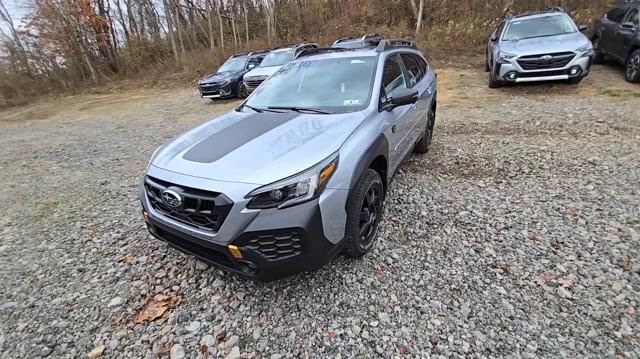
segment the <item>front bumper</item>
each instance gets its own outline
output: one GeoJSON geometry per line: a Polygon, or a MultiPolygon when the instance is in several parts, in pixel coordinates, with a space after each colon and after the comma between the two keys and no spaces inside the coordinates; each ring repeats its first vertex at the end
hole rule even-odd
{"type": "Polygon", "coordinates": [[[147,229],[156,238],[166,242],[171,246],[183,252],[194,256],[207,263],[259,281],[267,282],[293,274],[320,268],[342,250],[344,240],[334,244],[325,238],[320,207],[318,199],[289,208],[261,210],[248,224],[231,236],[231,241],[223,242],[206,239],[194,232],[187,231],[180,227],[173,225],[172,221],[152,209],[142,189],[140,195],[147,229]],[[240,259],[230,250],[230,246],[236,246],[242,255],[240,259]]]}
{"type": "Polygon", "coordinates": [[[248,93],[252,93],[256,89],[258,88],[260,84],[266,80],[266,77],[262,78],[246,78],[242,81],[244,81],[244,85],[248,93]]]}
{"type": "Polygon", "coordinates": [[[219,86],[215,84],[212,85],[208,84],[199,84],[199,90],[201,98],[218,99],[234,97],[233,90],[230,83],[223,86],[219,86]]]}
{"type": "Polygon", "coordinates": [[[518,58],[507,60],[503,60],[495,65],[495,78],[500,81],[514,83],[553,81],[568,80],[577,77],[585,77],[589,74],[592,62],[592,56],[582,56],[578,53],[567,65],[557,68],[544,68],[533,70],[524,70],[518,62],[518,58]]]}

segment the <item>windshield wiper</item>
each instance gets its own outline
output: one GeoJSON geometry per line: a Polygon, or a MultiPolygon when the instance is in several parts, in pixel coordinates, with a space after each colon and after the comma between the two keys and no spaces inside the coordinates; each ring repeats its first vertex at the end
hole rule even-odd
{"type": "Polygon", "coordinates": [[[320,114],[332,114],[332,113],[321,109],[308,107],[282,106],[269,106],[268,109],[279,110],[288,110],[298,112],[308,112],[320,114]]]}
{"type": "Polygon", "coordinates": [[[239,108],[240,109],[244,107],[246,107],[258,113],[262,113],[266,111],[274,113],[281,113],[283,112],[271,110],[270,108],[268,109],[254,107],[246,104],[242,104],[239,108]]]}

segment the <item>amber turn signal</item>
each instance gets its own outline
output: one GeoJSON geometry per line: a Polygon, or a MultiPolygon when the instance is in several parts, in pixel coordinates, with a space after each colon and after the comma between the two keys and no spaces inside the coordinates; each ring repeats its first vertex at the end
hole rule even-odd
{"type": "Polygon", "coordinates": [[[234,245],[228,245],[228,248],[233,257],[237,259],[242,259],[242,254],[238,247],[234,245]]]}

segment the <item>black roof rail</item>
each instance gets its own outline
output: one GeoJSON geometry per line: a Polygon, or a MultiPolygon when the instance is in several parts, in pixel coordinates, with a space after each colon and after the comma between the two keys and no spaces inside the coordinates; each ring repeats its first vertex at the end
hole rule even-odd
{"type": "Polygon", "coordinates": [[[312,42],[308,42],[304,41],[306,42],[294,43],[274,47],[271,51],[279,49],[288,48],[292,48],[305,45],[316,45],[316,46],[318,45],[312,42]]]}
{"type": "Polygon", "coordinates": [[[247,52],[243,53],[239,53],[233,54],[228,58],[230,59],[238,57],[247,56],[251,54],[252,53],[248,53],[247,52]]]}
{"type": "Polygon", "coordinates": [[[416,43],[412,40],[404,39],[382,39],[375,50],[378,52],[382,52],[396,48],[406,48],[417,49],[416,43]]]}
{"type": "Polygon", "coordinates": [[[366,34],[362,36],[352,36],[340,38],[336,40],[333,44],[334,45],[339,44],[339,43],[351,40],[360,40],[364,41],[369,40],[381,40],[385,38],[381,35],[377,33],[369,33],[371,34],[366,34]]]}
{"type": "Polygon", "coordinates": [[[272,50],[264,49],[266,50],[260,50],[252,52],[251,52],[247,55],[250,56],[261,54],[268,53],[272,50]]]}
{"type": "Polygon", "coordinates": [[[564,8],[556,6],[557,7],[552,7],[544,10],[513,15],[508,15],[505,17],[510,18],[519,18],[534,15],[540,14],[549,13],[559,12],[566,13],[566,10],[564,8]]]}
{"type": "Polygon", "coordinates": [[[350,51],[359,50],[357,49],[351,49],[335,47],[332,47],[328,48],[314,48],[306,49],[301,51],[297,58],[308,56],[325,53],[340,52],[346,51],[350,51]]]}

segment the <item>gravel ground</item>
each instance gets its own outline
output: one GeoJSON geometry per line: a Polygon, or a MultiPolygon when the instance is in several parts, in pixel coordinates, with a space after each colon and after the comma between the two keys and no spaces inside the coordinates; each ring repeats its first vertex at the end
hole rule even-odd
{"type": "Polygon", "coordinates": [[[191,90],[132,93],[72,97],[59,102],[45,102],[0,114],[0,284],[0,356],[8,358],[63,357],[195,357],[260,358],[311,357],[558,358],[640,357],[640,194],[640,88],[623,83],[620,70],[600,67],[582,85],[539,85],[488,91],[483,73],[470,69],[441,71],[440,102],[435,146],[427,156],[409,158],[392,183],[377,248],[358,262],[339,256],[323,269],[267,284],[256,283],[210,268],[149,237],[144,228],[136,191],[152,149],[183,130],[236,104],[200,101],[191,90]],[[152,299],[171,304],[163,318],[136,324],[137,314],[152,299]]]}

